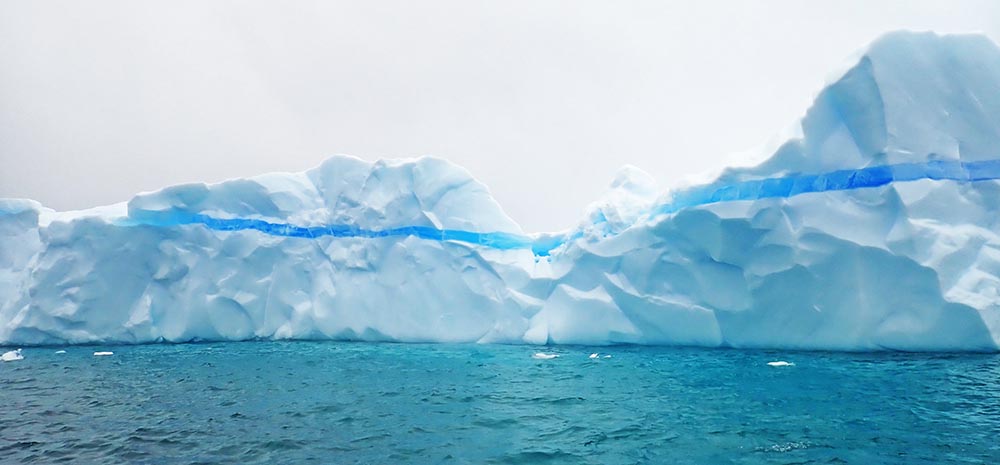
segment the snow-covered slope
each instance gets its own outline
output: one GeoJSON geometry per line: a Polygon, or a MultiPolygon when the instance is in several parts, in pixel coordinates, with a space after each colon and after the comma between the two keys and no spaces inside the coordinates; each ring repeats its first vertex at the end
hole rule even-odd
{"type": "Polygon", "coordinates": [[[528,236],[505,214],[486,189],[461,168],[432,158],[371,163],[339,156],[306,173],[273,174],[210,185],[191,184],[139,195],[124,204],[78,212],[56,212],[26,200],[0,200],[0,345],[278,338],[612,344],[621,343],[868,350],[999,350],[1000,326],[1000,49],[983,36],[893,33],[874,42],[845,73],[823,90],[805,116],[798,136],[743,166],[723,168],[711,182],[663,192],[652,178],[634,166],[621,169],[605,196],[588,207],[580,224],[566,233],[528,236]]]}

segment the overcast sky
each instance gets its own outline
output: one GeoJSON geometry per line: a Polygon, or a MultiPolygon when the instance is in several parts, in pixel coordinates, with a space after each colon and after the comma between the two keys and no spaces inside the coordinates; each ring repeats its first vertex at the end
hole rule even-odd
{"type": "Polygon", "coordinates": [[[163,1],[42,1],[0,0],[0,197],[29,197],[62,211],[124,201],[136,193],[183,182],[214,181],[272,171],[298,171],[312,167],[331,154],[346,153],[367,159],[432,155],[460,163],[486,184],[510,215],[529,231],[562,229],[577,222],[582,208],[600,195],[619,166],[628,163],[644,169],[666,184],[721,164],[729,154],[759,146],[803,114],[812,97],[852,53],[883,32],[903,28],[949,32],[983,31],[997,41],[1000,36],[1000,2],[830,1],[711,2],[545,1],[361,1],[353,2],[163,1]]]}

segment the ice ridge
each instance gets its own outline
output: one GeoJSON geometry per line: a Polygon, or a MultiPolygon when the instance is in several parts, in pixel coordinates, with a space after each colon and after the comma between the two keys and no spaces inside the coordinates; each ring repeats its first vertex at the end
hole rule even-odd
{"type": "Polygon", "coordinates": [[[727,184],[699,186],[675,193],[670,201],[656,208],[653,213],[674,213],[682,209],[728,201],[742,201],[772,198],[787,198],[802,194],[870,188],[884,186],[894,182],[907,182],[923,180],[970,182],[994,180],[1000,179],[1000,159],[971,162],[963,162],[955,160],[933,160],[922,163],[905,163],[869,167],[855,170],[840,170],[819,174],[793,175],[727,184]]]}
{"type": "MultiPolygon", "coordinates": [[[[653,208],[652,215],[675,213],[683,209],[723,202],[758,200],[768,198],[786,198],[803,194],[879,187],[895,182],[908,182],[922,180],[972,182],[1000,179],[1000,160],[965,162],[953,160],[933,160],[926,162],[876,166],[853,170],[839,170],[826,173],[794,175],[718,185],[699,186],[678,192],[669,201],[653,208]]],[[[530,249],[536,256],[547,256],[567,242],[580,237],[579,233],[559,233],[541,238],[530,235],[498,231],[480,232],[456,229],[441,229],[430,226],[405,226],[383,229],[366,229],[347,224],[305,226],[254,219],[236,218],[218,218],[203,214],[178,211],[157,212],[140,210],[131,212],[129,217],[118,222],[122,226],[141,225],[163,227],[187,225],[201,225],[215,231],[231,231],[252,230],[275,236],[305,238],[331,237],[374,238],[413,236],[424,240],[453,241],[502,250],[530,249]]]]}

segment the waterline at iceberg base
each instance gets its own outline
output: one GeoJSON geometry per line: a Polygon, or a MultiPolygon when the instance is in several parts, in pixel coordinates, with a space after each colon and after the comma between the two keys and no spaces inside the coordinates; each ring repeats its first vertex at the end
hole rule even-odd
{"type": "Polygon", "coordinates": [[[1000,337],[1000,49],[983,36],[892,33],[871,44],[849,69],[821,91],[801,122],[799,133],[748,166],[726,167],[704,183],[664,190],[638,168],[624,167],[576,227],[554,234],[528,234],[506,215],[482,184],[461,168],[436,158],[369,162],[339,155],[304,173],[277,173],[213,184],[188,184],[137,195],[126,203],[76,212],[56,212],[30,200],[0,200],[0,345],[25,345],[252,339],[256,338],[555,344],[648,344],[807,349],[998,351],[1000,337]]]}

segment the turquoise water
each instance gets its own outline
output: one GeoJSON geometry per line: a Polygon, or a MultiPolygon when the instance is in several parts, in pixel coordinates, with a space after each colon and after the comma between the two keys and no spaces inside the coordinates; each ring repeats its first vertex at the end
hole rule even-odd
{"type": "Polygon", "coordinates": [[[0,364],[0,463],[374,463],[792,464],[915,464],[1000,463],[1000,355],[822,353],[631,347],[608,348],[293,342],[251,342],[243,343],[86,347],[24,349],[25,360],[0,364]],[[535,360],[530,356],[538,350],[562,355],[553,360],[535,360]],[[791,361],[795,366],[769,367],[767,361],[791,361]],[[92,357],[96,350],[114,350],[112,357],[92,357]],[[613,358],[588,359],[590,352],[609,353],[613,358]]]}

